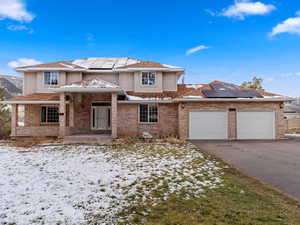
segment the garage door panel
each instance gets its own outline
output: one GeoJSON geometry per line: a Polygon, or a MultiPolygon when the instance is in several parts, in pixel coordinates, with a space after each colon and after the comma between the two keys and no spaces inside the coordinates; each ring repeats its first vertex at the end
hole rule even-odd
{"type": "Polygon", "coordinates": [[[190,119],[189,124],[190,122],[189,138],[192,139],[213,140],[214,139],[227,139],[228,137],[228,116],[227,112],[219,111],[200,111],[196,112],[190,112],[190,119]]]}
{"type": "Polygon", "coordinates": [[[275,117],[274,112],[238,112],[237,115],[237,138],[240,139],[274,139],[274,126],[275,128],[274,119],[275,117]]]}

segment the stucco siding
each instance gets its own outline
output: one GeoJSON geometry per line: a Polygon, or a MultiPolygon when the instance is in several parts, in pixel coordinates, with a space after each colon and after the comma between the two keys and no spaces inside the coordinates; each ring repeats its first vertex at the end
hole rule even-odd
{"type": "Polygon", "coordinates": [[[37,89],[36,87],[37,81],[36,82],[37,76],[37,74],[33,72],[26,72],[25,74],[24,72],[23,89],[23,94],[26,95],[30,94],[35,93],[37,89]]]}
{"type": "Polygon", "coordinates": [[[82,79],[82,73],[80,72],[67,72],[66,77],[66,84],[71,84],[75,82],[80,82],[82,79]]]}
{"type": "Polygon", "coordinates": [[[177,85],[178,75],[176,73],[164,72],[163,75],[163,90],[166,91],[177,91],[177,85]]]}
{"type": "Polygon", "coordinates": [[[146,85],[142,85],[142,72],[135,72],[134,75],[134,91],[137,92],[149,93],[154,92],[162,92],[163,90],[163,83],[162,72],[156,72],[156,81],[155,85],[148,86],[146,85]]]}
{"type": "Polygon", "coordinates": [[[133,91],[134,89],[134,73],[132,72],[124,72],[123,74],[123,72],[119,74],[119,83],[120,87],[124,89],[126,91],[133,91]]]}

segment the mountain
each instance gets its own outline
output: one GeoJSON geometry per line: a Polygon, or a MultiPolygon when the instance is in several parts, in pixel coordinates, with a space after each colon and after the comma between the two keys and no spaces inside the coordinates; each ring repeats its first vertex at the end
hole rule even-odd
{"type": "Polygon", "coordinates": [[[6,92],[5,94],[5,98],[8,99],[18,95],[20,95],[22,94],[23,84],[23,79],[20,77],[11,76],[7,75],[0,75],[0,88],[4,88],[6,92]]]}

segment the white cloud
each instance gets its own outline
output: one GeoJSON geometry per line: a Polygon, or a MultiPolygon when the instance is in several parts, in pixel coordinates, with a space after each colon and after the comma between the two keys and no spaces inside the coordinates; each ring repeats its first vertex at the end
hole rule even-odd
{"type": "Polygon", "coordinates": [[[286,19],[286,20],[279,24],[275,26],[270,34],[270,36],[275,36],[279,34],[284,33],[296,34],[300,35],[300,11],[299,11],[296,13],[297,17],[291,18],[286,19]]]}
{"type": "Polygon", "coordinates": [[[299,72],[295,74],[298,76],[300,76],[300,72],[299,72]]]}
{"type": "Polygon", "coordinates": [[[32,34],[33,33],[33,29],[30,28],[25,25],[20,25],[8,24],[7,27],[8,30],[13,31],[28,31],[29,34],[32,34]]]}
{"type": "Polygon", "coordinates": [[[219,15],[223,16],[235,18],[243,20],[246,16],[257,15],[263,15],[267,14],[276,9],[275,5],[269,4],[265,4],[261,2],[257,1],[258,2],[253,2],[249,0],[235,0],[235,4],[225,9],[223,9],[223,12],[219,15]]]}
{"type": "Polygon", "coordinates": [[[210,48],[207,46],[202,45],[189,49],[186,51],[186,55],[190,55],[202,50],[210,48]]]}
{"type": "Polygon", "coordinates": [[[10,19],[22,22],[29,22],[33,20],[34,19],[34,15],[31,13],[27,11],[26,6],[24,2],[24,0],[0,0],[0,20],[3,19],[10,19]]]}
{"type": "Polygon", "coordinates": [[[17,59],[18,60],[8,62],[8,66],[12,68],[14,68],[22,66],[28,66],[32,65],[41,64],[41,62],[37,60],[28,58],[21,58],[17,59]]]}

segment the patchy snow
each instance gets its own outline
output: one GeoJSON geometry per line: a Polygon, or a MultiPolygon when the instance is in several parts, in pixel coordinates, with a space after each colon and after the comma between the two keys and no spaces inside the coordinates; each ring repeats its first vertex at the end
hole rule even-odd
{"type": "Polygon", "coordinates": [[[68,88],[121,88],[117,85],[100,79],[93,79],[91,80],[85,80],[79,83],[75,83],[68,85],[61,86],[61,88],[67,89],[68,88]]]}
{"type": "Polygon", "coordinates": [[[147,201],[152,201],[154,205],[157,201],[167,199],[170,193],[184,193],[184,199],[205,194],[205,190],[215,188],[223,184],[220,177],[221,169],[216,162],[207,159],[191,145],[151,144],[138,144],[136,145],[108,146],[60,146],[25,148],[19,148],[0,146],[0,224],[34,225],[39,224],[87,224],[90,220],[99,224],[116,224],[122,220],[116,215],[127,207],[147,201]],[[155,194],[162,190],[160,196],[155,194]]]}
{"type": "Polygon", "coordinates": [[[262,96],[265,98],[283,98],[283,96],[262,96]]]}
{"type": "Polygon", "coordinates": [[[190,99],[201,99],[204,97],[202,96],[183,96],[183,98],[190,99]]]}
{"type": "Polygon", "coordinates": [[[188,88],[192,88],[197,89],[203,87],[203,85],[199,84],[189,84],[185,86],[188,88]]]}
{"type": "Polygon", "coordinates": [[[300,137],[300,134],[285,134],[286,137],[300,137]]]}
{"type": "Polygon", "coordinates": [[[127,97],[129,101],[135,101],[144,100],[144,98],[135,96],[127,95],[125,96],[127,97]]]}
{"type": "Polygon", "coordinates": [[[136,96],[128,95],[126,95],[128,100],[131,101],[160,101],[165,100],[169,100],[173,99],[169,97],[163,97],[159,98],[161,97],[144,98],[136,96]]]}

